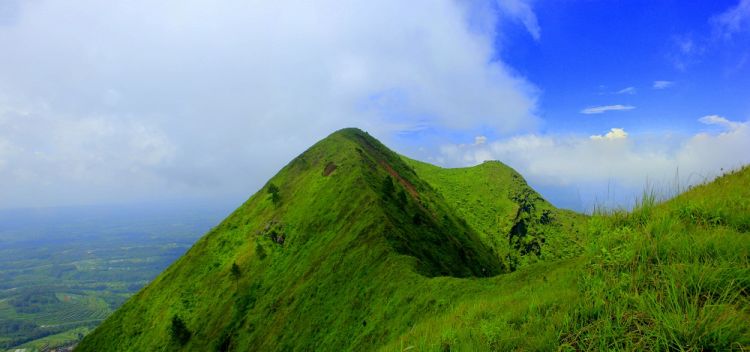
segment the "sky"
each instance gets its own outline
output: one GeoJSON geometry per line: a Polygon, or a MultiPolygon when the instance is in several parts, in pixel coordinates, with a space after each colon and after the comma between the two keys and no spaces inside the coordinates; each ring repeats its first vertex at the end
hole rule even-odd
{"type": "Polygon", "coordinates": [[[750,0],[708,1],[479,0],[351,1],[282,1],[114,0],[103,2],[84,0],[0,0],[0,208],[109,204],[150,201],[227,199],[239,203],[251,195],[292,158],[337,129],[354,126],[366,130],[400,153],[446,167],[472,166],[487,160],[499,160],[518,170],[544,197],[559,206],[587,212],[595,206],[628,207],[647,189],[666,196],[750,162],[750,0]]]}

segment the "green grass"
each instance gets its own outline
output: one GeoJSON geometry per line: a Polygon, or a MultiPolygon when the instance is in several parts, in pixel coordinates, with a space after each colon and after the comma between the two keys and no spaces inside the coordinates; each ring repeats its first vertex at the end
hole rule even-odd
{"type": "Polygon", "coordinates": [[[482,241],[500,255],[515,269],[541,261],[569,258],[581,253],[583,247],[577,244],[583,240],[583,230],[584,216],[567,210],[557,209],[534,191],[516,171],[497,161],[485,162],[475,167],[447,169],[402,157],[415,170],[419,177],[427,182],[442,195],[458,216],[465,221],[479,234],[482,241]],[[510,240],[508,236],[519,223],[523,223],[525,233],[510,240]],[[526,250],[537,245],[540,247],[538,252],[526,250]]]}
{"type": "Polygon", "coordinates": [[[14,351],[17,349],[24,349],[28,352],[45,351],[55,347],[68,346],[80,340],[84,336],[92,330],[87,327],[76,327],[78,328],[71,329],[61,333],[48,336],[22,344],[11,349],[10,351],[14,351]]]}
{"type": "Polygon", "coordinates": [[[495,278],[498,287],[485,297],[470,297],[438,318],[426,319],[382,349],[401,350],[413,346],[418,350],[444,350],[448,347],[464,350],[723,350],[746,350],[750,344],[750,244],[747,224],[750,217],[750,167],[720,178],[711,184],[698,187],[664,204],[656,204],[651,196],[646,197],[633,212],[605,212],[594,215],[588,223],[589,241],[584,254],[575,260],[531,266],[516,273],[495,278]]]}
{"type": "Polygon", "coordinates": [[[750,168],[728,175],[659,205],[649,196],[633,211],[599,212],[589,217],[558,210],[541,198],[514,171],[496,162],[465,169],[442,169],[400,157],[361,131],[350,129],[336,132],[292,161],[268,182],[279,189],[275,197],[264,188],[194,245],[192,249],[111,316],[78,346],[78,351],[226,350],[383,350],[387,351],[424,350],[740,350],[750,346],[748,287],[750,280],[748,228],[750,213],[750,168]]]}

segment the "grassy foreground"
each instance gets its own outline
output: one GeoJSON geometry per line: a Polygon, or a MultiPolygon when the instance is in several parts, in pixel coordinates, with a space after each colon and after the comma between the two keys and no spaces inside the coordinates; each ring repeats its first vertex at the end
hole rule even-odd
{"type": "Polygon", "coordinates": [[[700,186],[662,204],[655,204],[653,196],[647,195],[635,210],[598,213],[589,218],[585,253],[576,259],[534,266],[491,279],[495,285],[480,296],[468,296],[434,318],[426,319],[387,345],[383,350],[396,351],[414,347],[418,350],[610,350],[672,350],[689,351],[712,350],[747,350],[750,346],[750,209],[750,168],[746,168],[724,176],[709,184],[700,186]]]}
{"type": "Polygon", "coordinates": [[[635,211],[603,213],[587,217],[556,209],[526,185],[518,174],[497,162],[471,168],[447,170],[404,159],[361,131],[350,129],[334,133],[291,162],[261,190],[81,342],[78,351],[200,350],[205,351],[288,350],[482,351],[495,350],[741,350],[749,347],[750,293],[750,169],[745,168],[658,205],[648,196],[635,211]]]}

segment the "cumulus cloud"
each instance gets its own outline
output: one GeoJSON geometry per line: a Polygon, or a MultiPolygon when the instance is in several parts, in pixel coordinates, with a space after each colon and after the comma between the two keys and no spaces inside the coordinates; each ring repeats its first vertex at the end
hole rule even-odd
{"type": "Polygon", "coordinates": [[[525,134],[480,145],[445,145],[433,160],[448,166],[462,166],[473,165],[488,160],[500,160],[519,171],[537,188],[550,189],[549,196],[556,203],[580,209],[588,209],[602,201],[615,190],[619,190],[619,196],[613,197],[611,205],[632,203],[636,195],[645,188],[660,182],[657,192],[668,195],[683,187],[710,179],[721,169],[728,170],[750,163],[750,155],[744,151],[750,150],[750,122],[736,122],[714,116],[699,119],[704,123],[720,124],[726,128],[718,133],[703,132],[687,136],[665,134],[654,136],[630,136],[622,129],[614,128],[604,135],[597,135],[589,137],[548,134],[525,134]],[[571,194],[579,199],[569,200],[571,194]]]}
{"type": "Polygon", "coordinates": [[[503,133],[531,130],[535,125],[536,88],[496,58],[495,22],[519,19],[537,39],[540,29],[527,2],[502,0],[497,12],[478,11],[488,3],[443,0],[393,1],[273,1],[269,2],[174,0],[155,2],[143,0],[115,0],[106,2],[42,0],[14,2],[13,11],[0,21],[0,147],[0,207],[120,200],[124,197],[151,197],[163,194],[250,194],[280,167],[319,138],[341,127],[360,126],[385,139],[396,132],[432,129],[469,130],[480,127],[503,133]],[[49,193],[33,191],[39,182],[50,183],[49,193]]]}
{"type": "Polygon", "coordinates": [[[603,135],[594,135],[590,136],[590,139],[595,140],[607,140],[626,139],[628,135],[622,128],[612,128],[609,132],[603,135]]]}
{"type": "Polygon", "coordinates": [[[670,87],[675,83],[671,81],[660,80],[656,80],[655,82],[654,80],[652,87],[655,89],[665,89],[670,87]]]}
{"type": "Polygon", "coordinates": [[[699,119],[699,122],[709,125],[716,125],[724,128],[730,131],[740,128],[744,124],[737,122],[731,121],[725,118],[718,115],[707,115],[699,119]]]}
{"type": "Polygon", "coordinates": [[[625,111],[635,109],[635,106],[617,104],[617,105],[596,106],[592,107],[588,107],[580,111],[583,114],[600,114],[609,111],[625,111]]]}

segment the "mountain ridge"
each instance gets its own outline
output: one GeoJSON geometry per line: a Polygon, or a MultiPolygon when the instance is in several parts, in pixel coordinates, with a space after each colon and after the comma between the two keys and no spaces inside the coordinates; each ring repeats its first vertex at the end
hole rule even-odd
{"type": "Polygon", "coordinates": [[[599,260],[611,261],[609,236],[644,230],[642,209],[620,218],[586,217],[555,208],[529,187],[518,173],[500,163],[488,163],[470,168],[444,169],[399,156],[360,129],[344,129],[331,134],[291,161],[259,191],[201,239],[189,251],[119,309],[78,346],[77,351],[210,350],[220,351],[247,350],[400,350],[406,347],[431,350],[447,350],[459,346],[470,349],[547,349],[565,344],[577,350],[594,340],[578,340],[581,335],[568,333],[593,321],[622,319],[590,304],[598,301],[589,282],[600,280],[601,271],[589,271],[589,264],[618,271],[626,265],[597,264],[599,260]]]}
{"type": "MultiPolygon", "coordinates": [[[[283,270],[300,273],[287,276],[288,286],[278,289],[281,296],[295,296],[299,284],[306,287],[300,290],[307,293],[306,280],[319,277],[320,268],[329,265],[331,273],[342,271],[342,262],[353,266],[356,259],[347,257],[352,252],[369,251],[377,254],[372,262],[358,268],[358,272],[368,272],[377,261],[392,261],[396,271],[413,271],[415,275],[427,277],[483,277],[492,276],[511,270],[502,257],[480,240],[476,230],[454,214],[441,195],[434,190],[432,185],[420,179],[416,172],[401,157],[361,130],[345,129],[333,133],[292,160],[259,191],[198,242],[190,251],[120,309],[126,312],[137,301],[162,291],[180,292],[187,298],[183,285],[172,288],[162,287],[189,279],[204,282],[220,281],[232,264],[263,277],[284,277],[283,270]],[[210,263],[203,257],[216,256],[217,252],[224,255],[210,263]],[[270,258],[276,261],[267,267],[257,266],[270,258]],[[298,267],[289,257],[307,264],[298,267]],[[214,278],[208,274],[215,270],[219,271],[214,278]],[[200,275],[189,275],[186,270],[200,275]]],[[[190,310],[192,299],[184,298],[188,303],[181,305],[171,301],[175,311],[190,310]]],[[[226,307],[226,311],[250,309],[237,300],[236,307],[226,307]]],[[[123,313],[119,312],[102,325],[112,324],[123,313]]],[[[277,302],[271,302],[268,311],[278,311],[277,302]]],[[[165,340],[165,329],[161,329],[159,340],[165,340]]],[[[252,290],[257,283],[248,283],[248,289],[252,290]]],[[[216,330],[228,330],[217,323],[216,330]]],[[[159,319],[163,323],[169,321],[163,316],[159,319]]],[[[237,279],[236,288],[243,287],[237,279]]],[[[85,351],[86,341],[79,349],[85,351]]],[[[147,332],[135,331],[135,336],[147,332]]],[[[333,281],[332,286],[342,284],[333,281]]]]}

